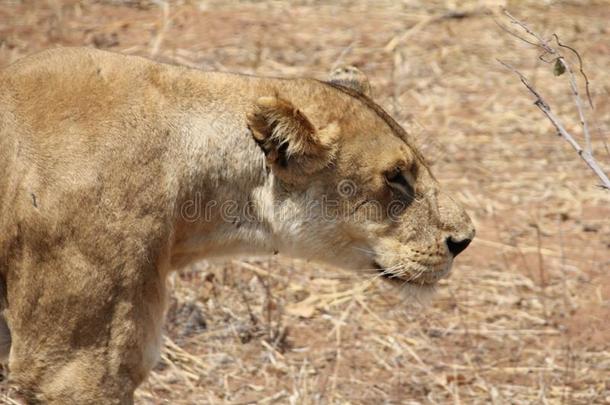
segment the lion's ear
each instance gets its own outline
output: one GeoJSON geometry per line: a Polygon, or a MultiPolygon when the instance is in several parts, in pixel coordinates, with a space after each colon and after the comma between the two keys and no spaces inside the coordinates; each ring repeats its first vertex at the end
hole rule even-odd
{"type": "Polygon", "coordinates": [[[366,74],[354,66],[341,66],[333,71],[330,75],[329,80],[330,83],[334,83],[351,89],[372,98],[372,89],[366,74]]]}
{"type": "Polygon", "coordinates": [[[262,97],[257,100],[253,113],[248,114],[248,123],[254,137],[265,153],[268,163],[278,176],[289,180],[289,177],[312,173],[328,165],[334,157],[335,143],[339,130],[338,125],[334,123],[317,130],[303,112],[296,108],[288,101],[275,97],[262,97]]]}

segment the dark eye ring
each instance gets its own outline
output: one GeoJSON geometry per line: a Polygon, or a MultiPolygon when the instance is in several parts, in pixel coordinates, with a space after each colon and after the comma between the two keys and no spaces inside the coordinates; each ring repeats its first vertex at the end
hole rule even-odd
{"type": "Polygon", "coordinates": [[[397,168],[385,174],[386,180],[390,183],[402,183],[406,181],[406,180],[403,175],[401,169],[397,168]]]}
{"type": "Polygon", "coordinates": [[[414,195],[413,187],[405,177],[400,168],[397,168],[385,174],[385,178],[386,182],[390,188],[394,191],[398,193],[403,197],[412,198],[414,195]]]}

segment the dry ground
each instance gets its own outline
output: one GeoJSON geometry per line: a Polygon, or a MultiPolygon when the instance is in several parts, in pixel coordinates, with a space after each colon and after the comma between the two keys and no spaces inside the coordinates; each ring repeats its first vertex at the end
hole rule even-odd
{"type": "MultiPolygon", "coordinates": [[[[365,2],[353,1],[243,2],[191,1],[162,3],[150,1],[0,1],[0,66],[50,46],[93,46],[201,68],[271,75],[324,77],[338,63],[356,64],[370,75],[377,99],[418,139],[441,181],[469,210],[478,227],[478,238],[457,261],[452,278],[444,281],[431,305],[404,303],[392,289],[347,272],[283,258],[232,261],[224,264],[200,263],[176,276],[162,362],[137,393],[138,403],[205,404],[287,403],[294,404],[525,403],[610,404],[610,194],[596,187],[596,179],[544,119],[515,77],[496,62],[499,57],[516,65],[546,93],[556,113],[566,118],[572,128],[578,123],[564,77],[554,78],[550,66],[536,60],[537,53],[500,30],[492,17],[500,3],[546,35],[555,32],[582,52],[597,108],[590,114],[597,155],[609,170],[610,155],[604,143],[610,132],[610,3],[579,1],[439,1],[365,2]]],[[[10,390],[0,400],[11,404],[10,390]]]]}

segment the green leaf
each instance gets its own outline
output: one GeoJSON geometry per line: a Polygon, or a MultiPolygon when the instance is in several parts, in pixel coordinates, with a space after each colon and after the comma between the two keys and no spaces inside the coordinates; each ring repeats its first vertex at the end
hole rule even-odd
{"type": "Polygon", "coordinates": [[[561,60],[561,58],[557,58],[559,59],[556,59],[554,64],[553,73],[555,76],[559,76],[566,72],[565,66],[561,60]]]}

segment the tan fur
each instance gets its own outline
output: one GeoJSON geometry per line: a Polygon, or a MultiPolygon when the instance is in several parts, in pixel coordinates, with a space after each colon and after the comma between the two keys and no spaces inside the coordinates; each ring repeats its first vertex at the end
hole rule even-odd
{"type": "Polygon", "coordinates": [[[443,192],[403,130],[361,91],[369,84],[362,76],[325,83],[310,79],[274,79],[201,71],[156,63],[145,59],[86,49],[51,50],[20,60],[0,73],[0,273],[6,286],[3,313],[11,335],[9,360],[10,378],[29,402],[65,403],[131,403],[133,392],[154,365],[165,311],[166,275],[196,259],[231,255],[280,253],[348,267],[370,276],[379,270],[412,288],[431,285],[450,270],[452,258],[444,241],[471,239],[475,232],[465,212],[443,192]],[[398,170],[406,180],[392,182],[387,179],[398,170]],[[397,199],[405,203],[392,212],[388,211],[397,199]]]}

